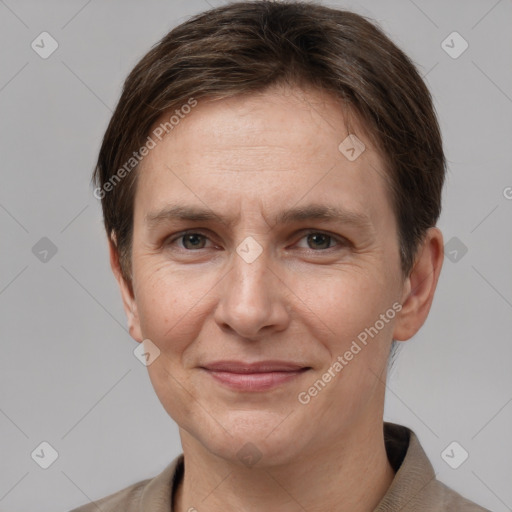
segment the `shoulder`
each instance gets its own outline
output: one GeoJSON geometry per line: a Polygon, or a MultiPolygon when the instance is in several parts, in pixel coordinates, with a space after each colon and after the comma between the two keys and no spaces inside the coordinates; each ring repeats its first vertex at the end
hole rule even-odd
{"type": "Polygon", "coordinates": [[[142,510],[151,510],[154,512],[169,512],[171,509],[173,488],[178,481],[182,478],[184,463],[183,454],[179,454],[171,463],[166,466],[162,472],[151,478],[139,481],[100,499],[70,510],[69,512],[103,512],[139,512],[142,510]]]}
{"type": "Polygon", "coordinates": [[[140,510],[141,497],[143,494],[145,489],[153,479],[149,478],[133,484],[123,489],[88,504],[83,505],[70,511],[71,512],[98,512],[99,509],[103,512],[135,512],[140,510]]]}
{"type": "Polygon", "coordinates": [[[465,512],[489,512],[488,510],[470,501],[436,478],[436,474],[415,433],[407,427],[387,422],[384,425],[384,436],[388,458],[395,472],[395,477],[387,492],[374,512],[393,512],[397,510],[404,512],[446,512],[455,510],[465,512]]]}
{"type": "Polygon", "coordinates": [[[125,488],[88,504],[83,505],[70,511],[71,512],[97,512],[99,508],[103,512],[134,512],[140,510],[139,504],[144,490],[147,485],[152,479],[145,479],[147,480],[140,481],[125,488]]]}
{"type": "Polygon", "coordinates": [[[467,499],[440,481],[438,480],[433,480],[432,483],[426,491],[424,497],[425,503],[432,502],[432,508],[425,509],[437,512],[442,512],[455,510],[462,512],[490,512],[490,511],[467,499]]]}

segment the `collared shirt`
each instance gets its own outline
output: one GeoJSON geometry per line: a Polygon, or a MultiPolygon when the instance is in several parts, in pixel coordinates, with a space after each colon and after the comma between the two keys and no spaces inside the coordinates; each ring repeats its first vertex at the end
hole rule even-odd
{"type": "MultiPolygon", "coordinates": [[[[389,488],[373,512],[491,512],[471,502],[435,478],[435,473],[432,466],[413,431],[406,427],[384,421],[384,439],[388,459],[395,472],[395,476],[389,488]]],[[[184,470],[184,455],[180,454],[158,476],[138,482],[95,502],[74,509],[70,512],[144,512],[173,512],[172,506],[174,493],[183,476],[184,470]]]]}

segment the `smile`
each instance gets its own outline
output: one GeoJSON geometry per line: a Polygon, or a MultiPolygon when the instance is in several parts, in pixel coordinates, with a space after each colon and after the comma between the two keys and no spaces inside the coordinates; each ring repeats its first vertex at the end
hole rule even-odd
{"type": "Polygon", "coordinates": [[[234,390],[249,392],[259,392],[272,389],[296,379],[311,368],[292,363],[279,362],[244,363],[231,361],[214,363],[201,368],[205,371],[215,380],[221,384],[234,390]]]}

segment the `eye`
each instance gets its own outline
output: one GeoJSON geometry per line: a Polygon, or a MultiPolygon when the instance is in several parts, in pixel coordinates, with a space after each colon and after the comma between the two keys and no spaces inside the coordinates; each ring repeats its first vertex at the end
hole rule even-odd
{"type": "Polygon", "coordinates": [[[204,249],[204,242],[208,239],[207,236],[199,232],[184,232],[173,238],[169,239],[166,243],[166,245],[171,245],[177,241],[182,241],[182,246],[178,248],[186,250],[204,249]]]}
{"type": "Polygon", "coordinates": [[[340,246],[347,245],[348,242],[344,241],[343,239],[327,233],[318,231],[308,231],[301,239],[306,239],[307,247],[315,251],[319,251],[332,248],[332,242],[336,242],[340,246]]]}
{"type": "MultiPolygon", "coordinates": [[[[310,230],[303,235],[300,240],[305,239],[308,246],[299,248],[311,249],[312,251],[319,252],[334,248],[335,243],[341,247],[350,245],[347,239],[329,234],[325,232],[310,230]]],[[[198,231],[190,231],[180,233],[168,239],[165,243],[166,246],[174,245],[179,240],[178,249],[189,252],[202,249],[207,249],[206,242],[210,240],[208,236],[198,231]]]]}

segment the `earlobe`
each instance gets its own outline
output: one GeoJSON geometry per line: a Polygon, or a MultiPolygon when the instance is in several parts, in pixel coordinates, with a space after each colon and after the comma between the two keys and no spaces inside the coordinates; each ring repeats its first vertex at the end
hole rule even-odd
{"type": "Polygon", "coordinates": [[[435,227],[431,227],[427,232],[421,245],[418,249],[417,255],[411,273],[404,282],[402,309],[395,323],[393,334],[393,338],[398,341],[406,341],[416,334],[426,320],[433,300],[443,262],[444,255],[443,238],[441,231],[435,227]]]}
{"type": "Polygon", "coordinates": [[[143,340],[141,333],[137,307],[132,288],[126,281],[121,270],[115,234],[114,233],[109,241],[110,263],[112,271],[118,283],[120,290],[124,309],[127,319],[129,333],[134,340],[140,342],[143,340]]]}

